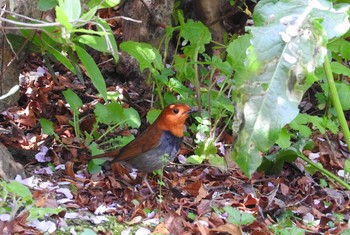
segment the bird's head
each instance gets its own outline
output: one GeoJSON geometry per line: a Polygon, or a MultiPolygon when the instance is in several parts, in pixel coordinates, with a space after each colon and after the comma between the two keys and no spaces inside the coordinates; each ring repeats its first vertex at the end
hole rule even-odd
{"type": "Polygon", "coordinates": [[[186,120],[192,112],[196,112],[197,110],[196,108],[192,108],[189,106],[185,104],[178,103],[174,103],[167,106],[161,113],[157,119],[155,123],[160,128],[163,130],[169,131],[174,135],[178,137],[183,137],[183,134],[184,124],[186,120]]]}

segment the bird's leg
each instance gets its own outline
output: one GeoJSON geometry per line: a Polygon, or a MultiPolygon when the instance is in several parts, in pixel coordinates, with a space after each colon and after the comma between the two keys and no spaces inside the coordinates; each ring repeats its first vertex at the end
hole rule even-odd
{"type": "Polygon", "coordinates": [[[147,173],[143,173],[143,178],[142,176],[143,180],[150,191],[152,195],[153,193],[154,195],[154,192],[151,187],[147,179],[148,174],[147,173]]]}

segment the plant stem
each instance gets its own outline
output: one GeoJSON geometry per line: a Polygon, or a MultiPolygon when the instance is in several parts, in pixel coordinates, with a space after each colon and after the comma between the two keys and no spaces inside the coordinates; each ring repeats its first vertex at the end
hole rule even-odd
{"type": "Polygon", "coordinates": [[[325,56],[324,67],[329,87],[331,98],[334,106],[336,110],[339,123],[342,131],[344,135],[345,140],[347,144],[348,149],[350,152],[350,133],[348,125],[346,120],[344,114],[340,101],[337,91],[332,72],[330,62],[328,55],[325,56]]]}
{"type": "Polygon", "coordinates": [[[337,182],[341,185],[348,190],[350,190],[350,185],[344,181],[339,177],[335,175],[321,166],[318,166],[320,165],[314,163],[313,161],[306,157],[302,154],[298,154],[298,155],[301,159],[305,161],[309,164],[316,168],[318,170],[324,175],[328,177],[328,178],[333,180],[337,182]]]}
{"type": "Polygon", "coordinates": [[[201,103],[200,88],[200,84],[198,70],[198,55],[199,47],[197,47],[195,51],[193,59],[194,61],[194,71],[195,75],[194,82],[195,91],[197,96],[197,101],[198,111],[200,115],[201,113],[201,103]]]}

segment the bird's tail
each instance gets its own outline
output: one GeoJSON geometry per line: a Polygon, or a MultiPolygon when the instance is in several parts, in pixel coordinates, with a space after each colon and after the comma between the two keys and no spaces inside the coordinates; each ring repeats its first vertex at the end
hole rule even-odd
{"type": "Polygon", "coordinates": [[[100,154],[92,156],[91,159],[103,159],[108,161],[112,161],[115,157],[119,155],[120,149],[118,149],[116,150],[110,151],[100,154]]]}

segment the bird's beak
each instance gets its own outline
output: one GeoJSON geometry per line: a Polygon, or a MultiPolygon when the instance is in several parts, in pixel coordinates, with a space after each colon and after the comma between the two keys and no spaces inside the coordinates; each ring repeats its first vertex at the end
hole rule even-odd
{"type": "Polygon", "coordinates": [[[189,114],[194,112],[198,112],[198,107],[193,107],[188,111],[186,112],[189,114]]]}

